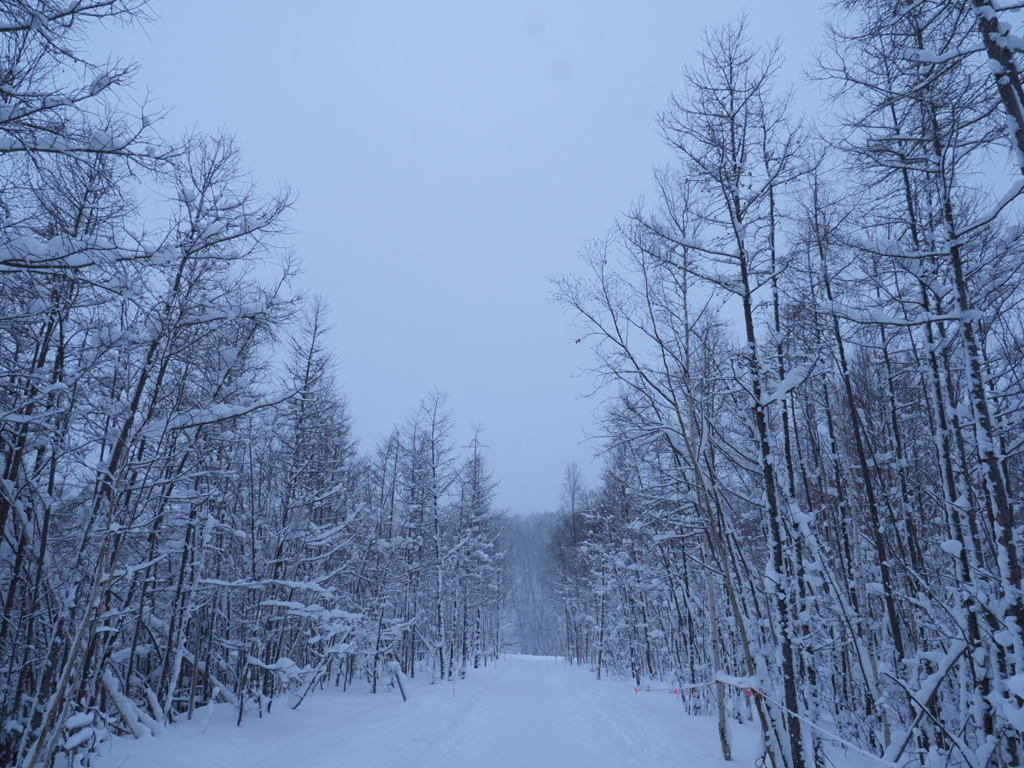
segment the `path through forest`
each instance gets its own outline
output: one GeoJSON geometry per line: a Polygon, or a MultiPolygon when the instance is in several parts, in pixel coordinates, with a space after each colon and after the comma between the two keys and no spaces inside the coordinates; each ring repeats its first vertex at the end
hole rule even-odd
{"type": "MultiPolygon", "coordinates": [[[[590,672],[549,657],[509,656],[488,668],[475,671],[465,680],[427,685],[421,680],[412,681],[410,701],[403,702],[396,691],[375,695],[329,689],[312,694],[294,711],[276,702],[272,715],[260,719],[252,715],[237,729],[230,708],[222,704],[198,713],[192,720],[170,727],[162,737],[142,740],[119,739],[94,766],[98,768],[340,768],[622,768],[650,768],[723,766],[712,718],[687,715],[670,690],[635,693],[628,684],[612,680],[598,682],[590,672]]],[[[736,765],[752,765],[757,757],[755,729],[733,723],[736,765]]]]}

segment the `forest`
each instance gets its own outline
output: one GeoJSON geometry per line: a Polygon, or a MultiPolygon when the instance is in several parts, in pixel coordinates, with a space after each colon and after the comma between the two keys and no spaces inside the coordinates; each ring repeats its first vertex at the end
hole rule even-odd
{"type": "Polygon", "coordinates": [[[607,397],[605,463],[600,485],[588,492],[570,471],[556,543],[569,652],[598,671],[621,671],[636,680],[669,679],[692,692],[687,707],[718,718],[723,754],[730,754],[728,719],[752,718],[766,734],[768,764],[795,768],[824,765],[826,744],[875,757],[883,765],[1019,766],[1024,715],[1024,635],[1018,497],[1021,481],[1022,223],[1017,205],[1024,162],[1020,50],[1009,7],[986,2],[844,0],[832,4],[823,46],[807,71],[828,104],[802,120],[778,81],[779,45],[751,40],[741,20],[707,30],[699,60],[684,70],[683,83],[657,121],[677,160],[657,174],[657,198],[635,206],[606,238],[586,248],[583,273],[557,280],[557,299],[574,312],[607,397]]]}
{"type": "Polygon", "coordinates": [[[640,687],[660,680],[682,690],[685,713],[715,718],[724,759],[730,759],[730,721],[750,721],[761,731],[770,768],[820,768],[842,749],[887,766],[1019,766],[1024,728],[1024,619],[1018,511],[1024,408],[1024,91],[1017,6],[992,0],[836,0],[816,58],[804,67],[823,104],[802,117],[781,76],[781,43],[753,39],[743,18],[711,28],[656,125],[676,159],[656,172],[656,191],[585,248],[578,274],[553,278],[554,296],[574,320],[602,406],[599,479],[569,464],[558,512],[524,519],[501,513],[482,433],[460,448],[445,393],[437,388],[375,446],[359,445],[338,376],[326,301],[298,290],[299,259],[287,244],[291,193],[258,190],[229,134],[167,136],[149,103],[126,97],[139,75],[136,64],[88,56],[89,35],[102,26],[149,22],[146,0],[0,0],[0,764],[27,768],[88,765],[90,752],[114,736],[152,737],[212,701],[234,706],[238,721],[299,703],[318,687],[389,686],[397,676],[458,679],[507,650],[556,655],[640,687]]]}
{"type": "Polygon", "coordinates": [[[83,765],[96,744],[114,735],[150,736],[209,701],[229,702],[242,717],[265,712],[285,690],[301,697],[317,684],[390,683],[392,664],[444,678],[481,664],[497,643],[498,564],[492,478],[481,441],[457,450],[444,392],[432,391],[406,420],[368,452],[359,452],[324,337],[329,322],[323,303],[294,290],[295,261],[284,236],[289,194],[267,195],[254,188],[229,136],[190,135],[173,141],[155,131],[160,118],[121,96],[137,72],[114,61],[85,64],[81,48],[95,24],[138,23],[147,6],[133,0],[0,2],[0,345],[0,448],[4,460],[0,492],[0,765],[83,765]]]}

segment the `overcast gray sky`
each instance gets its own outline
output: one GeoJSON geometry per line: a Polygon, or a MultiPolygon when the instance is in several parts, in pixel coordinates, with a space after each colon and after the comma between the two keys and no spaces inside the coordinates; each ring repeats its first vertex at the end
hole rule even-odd
{"type": "Polygon", "coordinates": [[[585,345],[576,345],[569,317],[549,302],[548,277],[573,271],[586,240],[602,236],[631,202],[650,189],[652,168],[670,157],[656,135],[654,120],[699,47],[702,27],[736,18],[746,6],[754,37],[784,36],[789,74],[796,75],[818,39],[823,14],[813,0],[778,2],[599,0],[492,2],[485,0],[268,1],[260,0],[152,0],[158,23],[112,37],[115,53],[136,58],[157,103],[174,108],[166,128],[235,131],[255,176],[269,192],[287,182],[298,194],[292,243],[306,265],[301,287],[321,292],[333,310],[333,346],[361,445],[369,449],[410,413],[433,386],[449,391],[460,443],[468,442],[471,424],[480,423],[499,486],[498,503],[519,512],[557,508],[564,466],[575,459],[596,479],[593,441],[595,401],[582,399],[591,382],[575,375],[590,362],[585,345]]]}

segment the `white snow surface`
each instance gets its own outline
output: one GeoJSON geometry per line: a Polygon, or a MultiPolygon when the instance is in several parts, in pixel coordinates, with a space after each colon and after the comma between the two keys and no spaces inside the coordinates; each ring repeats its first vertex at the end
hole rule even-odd
{"type": "MultiPolygon", "coordinates": [[[[466,679],[429,685],[419,678],[412,682],[409,701],[403,702],[397,690],[377,694],[328,688],[309,695],[295,711],[283,700],[276,701],[269,716],[248,715],[237,728],[234,708],[222,704],[196,711],[192,719],[169,727],[163,736],[143,739],[118,738],[92,761],[94,768],[450,768],[648,768],[724,766],[713,717],[688,714],[670,690],[635,691],[631,684],[613,680],[596,681],[592,672],[553,657],[507,656],[487,668],[471,671],[466,679]]],[[[758,756],[756,728],[731,722],[734,765],[753,765],[758,756]]]]}

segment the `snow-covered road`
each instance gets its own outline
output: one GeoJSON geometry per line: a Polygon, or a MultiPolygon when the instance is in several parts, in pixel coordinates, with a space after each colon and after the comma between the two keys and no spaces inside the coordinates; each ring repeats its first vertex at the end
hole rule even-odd
{"type": "MultiPolygon", "coordinates": [[[[635,693],[631,686],[614,681],[597,682],[588,671],[549,657],[509,656],[490,668],[475,671],[466,680],[428,685],[414,680],[409,701],[403,703],[397,692],[372,695],[327,689],[310,696],[294,711],[278,702],[269,717],[249,717],[239,729],[233,725],[234,713],[224,705],[197,714],[193,720],[175,725],[162,737],[143,740],[119,739],[105,756],[93,763],[98,768],[403,768],[640,768],[723,766],[712,718],[687,716],[671,691],[635,693]]],[[[754,728],[734,725],[734,765],[752,765],[757,756],[754,728]]]]}

